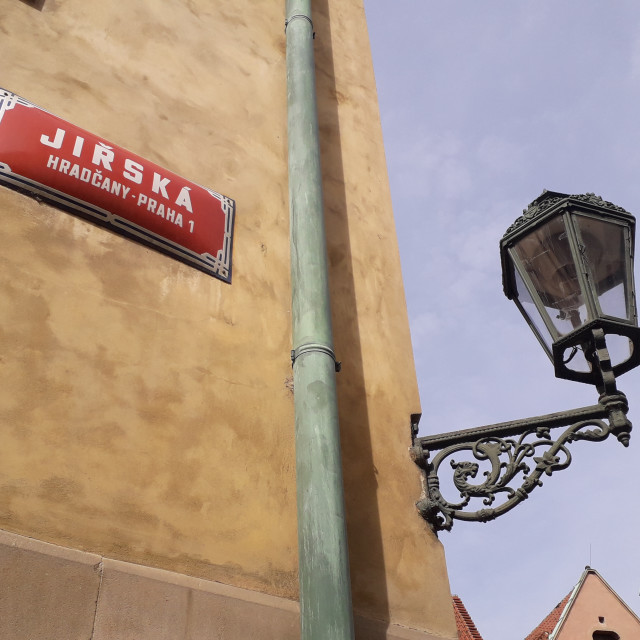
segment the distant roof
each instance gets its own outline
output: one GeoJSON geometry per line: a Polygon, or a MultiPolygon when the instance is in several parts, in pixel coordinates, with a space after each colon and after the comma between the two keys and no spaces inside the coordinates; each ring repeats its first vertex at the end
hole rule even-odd
{"type": "Polygon", "coordinates": [[[573,592],[573,590],[560,602],[556,606],[538,626],[527,636],[525,640],[546,640],[555,628],[566,607],[573,592]]]}
{"type": "Polygon", "coordinates": [[[575,602],[579,595],[588,575],[592,575],[596,577],[603,586],[610,591],[619,602],[629,613],[634,618],[640,623],[640,619],[608,584],[597,571],[589,566],[586,566],[577,585],[572,590],[526,638],[525,640],[555,640],[560,633],[575,602]]]}
{"type": "Polygon", "coordinates": [[[459,640],[483,640],[483,639],[461,600],[456,594],[452,598],[453,600],[454,610],[459,640]]]}

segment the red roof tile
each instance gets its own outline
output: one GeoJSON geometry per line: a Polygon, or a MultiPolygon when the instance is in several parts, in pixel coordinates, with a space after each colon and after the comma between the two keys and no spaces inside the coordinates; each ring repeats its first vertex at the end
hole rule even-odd
{"type": "Polygon", "coordinates": [[[474,623],[461,600],[458,596],[455,595],[451,598],[453,599],[454,611],[458,632],[458,640],[483,640],[474,623]]]}
{"type": "Polygon", "coordinates": [[[570,592],[547,616],[526,638],[525,640],[546,640],[552,632],[556,626],[568,602],[572,592],[570,592]]]}

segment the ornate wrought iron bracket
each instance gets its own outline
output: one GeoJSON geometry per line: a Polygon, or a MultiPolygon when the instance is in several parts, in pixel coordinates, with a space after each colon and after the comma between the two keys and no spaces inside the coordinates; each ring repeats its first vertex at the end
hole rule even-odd
{"type": "Polygon", "coordinates": [[[509,511],[528,497],[533,489],[542,485],[541,477],[569,467],[572,458],[567,445],[578,440],[603,441],[612,433],[625,447],[629,444],[631,425],[626,416],[628,409],[626,396],[617,390],[603,335],[595,330],[591,349],[584,355],[600,370],[602,383],[598,385],[600,395],[598,404],[573,410],[425,437],[415,437],[415,417],[412,416],[413,445],[410,450],[412,459],[423,470],[424,484],[423,496],[416,505],[421,515],[435,531],[450,530],[454,519],[487,522],[509,511]],[[442,493],[439,472],[443,462],[449,458],[453,475],[452,482],[461,499],[455,502],[447,500],[442,493]],[[474,499],[480,499],[484,506],[474,511],[470,506],[474,499]],[[552,429],[566,428],[558,437],[552,438],[552,429]],[[478,475],[482,464],[487,468],[476,483],[472,482],[478,475]],[[451,458],[458,453],[465,459],[451,458]],[[521,486],[511,487],[518,482],[521,486]]]}

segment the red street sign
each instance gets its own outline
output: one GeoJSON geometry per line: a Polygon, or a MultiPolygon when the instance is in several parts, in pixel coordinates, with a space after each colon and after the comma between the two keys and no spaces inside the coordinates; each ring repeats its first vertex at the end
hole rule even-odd
{"type": "Polygon", "coordinates": [[[47,112],[7,90],[0,89],[0,182],[41,197],[54,204],[170,255],[190,265],[227,282],[231,282],[231,257],[235,202],[231,199],[187,180],[118,146],[114,145],[47,112]]]}

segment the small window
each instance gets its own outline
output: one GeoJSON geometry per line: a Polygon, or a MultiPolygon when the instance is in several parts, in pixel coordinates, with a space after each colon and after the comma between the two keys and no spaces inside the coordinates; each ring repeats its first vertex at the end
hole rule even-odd
{"type": "Polygon", "coordinates": [[[609,631],[599,630],[594,632],[592,636],[593,640],[620,640],[620,635],[613,631],[609,631]]]}

